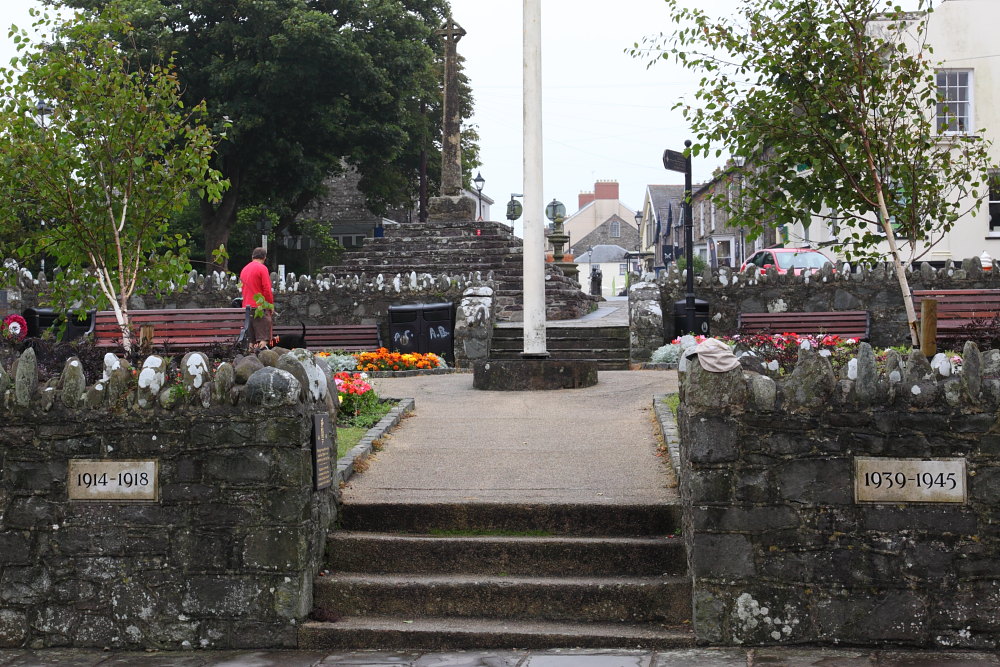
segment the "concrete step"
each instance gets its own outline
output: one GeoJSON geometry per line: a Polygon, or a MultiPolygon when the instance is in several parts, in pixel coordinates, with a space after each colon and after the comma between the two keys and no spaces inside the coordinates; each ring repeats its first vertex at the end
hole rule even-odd
{"type": "MultiPolygon", "coordinates": [[[[576,340],[609,339],[629,341],[629,329],[627,325],[617,325],[619,326],[572,327],[546,326],[546,340],[576,340]]],[[[508,327],[494,328],[493,335],[494,340],[523,340],[523,327],[508,327]]]]}
{"type": "MultiPolygon", "coordinates": [[[[608,356],[603,358],[596,358],[592,356],[592,352],[585,352],[574,355],[561,353],[553,354],[549,359],[554,360],[581,361],[587,361],[592,363],[598,371],[626,370],[630,370],[630,362],[627,355],[608,356]]],[[[510,351],[491,352],[490,359],[501,361],[506,360],[514,360],[522,358],[520,352],[509,350],[510,351]]]]}
{"type": "Polygon", "coordinates": [[[604,537],[431,536],[346,531],[336,531],[329,536],[327,544],[327,567],[334,572],[348,572],[433,574],[460,573],[499,576],[630,576],[681,575],[686,571],[686,557],[682,541],[675,537],[610,538],[604,537]]]}
{"type": "Polygon", "coordinates": [[[657,624],[593,623],[572,623],[524,621],[501,619],[435,618],[349,616],[335,623],[305,622],[299,630],[299,649],[333,649],[378,647],[382,649],[419,649],[435,651],[473,649],[540,649],[565,647],[659,649],[680,648],[694,646],[694,635],[687,626],[669,627],[657,624]]]}
{"type": "Polygon", "coordinates": [[[489,503],[352,503],[343,505],[341,516],[341,529],[368,531],[375,527],[382,532],[427,534],[437,530],[495,533],[519,533],[538,531],[565,536],[663,536],[680,533],[681,505],[673,503],[625,505],[615,504],[535,504],[489,503]]]}
{"type": "Polygon", "coordinates": [[[402,618],[437,616],[456,616],[481,618],[586,622],[663,623],[679,625],[690,619],[690,580],[684,577],[537,577],[464,574],[432,575],[399,574],[385,575],[337,573],[331,576],[319,577],[314,581],[314,609],[321,613],[336,616],[395,616],[402,618]]]}

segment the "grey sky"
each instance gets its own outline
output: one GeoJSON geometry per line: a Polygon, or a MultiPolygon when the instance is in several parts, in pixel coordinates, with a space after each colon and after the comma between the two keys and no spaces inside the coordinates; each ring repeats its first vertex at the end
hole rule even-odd
{"type": "MultiPolygon", "coordinates": [[[[683,183],[683,175],[664,171],[661,159],[664,148],[683,149],[683,141],[689,137],[679,111],[670,110],[676,100],[694,90],[697,78],[665,60],[648,70],[645,60],[633,59],[623,51],[644,36],[671,29],[664,0],[617,0],[612,3],[575,0],[542,0],[542,49],[544,193],[547,201],[557,198],[565,203],[569,212],[575,211],[579,192],[592,190],[595,180],[618,180],[622,201],[634,209],[640,207],[646,184],[683,183]]],[[[451,0],[454,17],[468,33],[458,44],[474,91],[477,112],[472,122],[478,126],[486,192],[501,205],[492,212],[495,219],[503,219],[503,203],[522,188],[521,104],[522,58],[522,3],[518,0],[451,0]]],[[[718,163],[695,162],[695,179],[706,177],[718,163]]],[[[732,0],[712,0],[713,9],[735,4],[732,0]]]]}

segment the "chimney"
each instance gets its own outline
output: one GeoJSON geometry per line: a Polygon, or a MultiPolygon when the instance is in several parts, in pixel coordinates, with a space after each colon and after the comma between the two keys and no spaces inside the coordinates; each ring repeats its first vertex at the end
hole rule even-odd
{"type": "Polygon", "coordinates": [[[594,193],[596,199],[609,200],[619,200],[619,185],[617,181],[599,181],[595,183],[595,189],[594,193]]]}
{"type": "Polygon", "coordinates": [[[580,192],[578,196],[578,209],[581,209],[587,205],[595,200],[595,196],[594,192],[580,192]]]}

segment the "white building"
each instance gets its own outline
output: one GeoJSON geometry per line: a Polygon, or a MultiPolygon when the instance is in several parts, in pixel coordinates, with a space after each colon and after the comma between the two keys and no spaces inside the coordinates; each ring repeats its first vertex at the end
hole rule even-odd
{"type": "MultiPolygon", "coordinates": [[[[946,102],[938,106],[938,122],[943,134],[973,132],[984,127],[986,139],[994,142],[990,149],[990,162],[1000,175],[1000,65],[995,27],[1000,24],[1000,0],[941,0],[927,19],[927,43],[933,47],[932,59],[938,64],[937,79],[939,93],[946,95],[946,102]]],[[[919,261],[943,262],[949,260],[959,261],[986,253],[994,259],[1000,256],[1000,179],[991,178],[988,200],[979,210],[965,214],[945,237],[924,254],[925,248],[918,248],[919,261]]],[[[788,246],[813,246],[833,238],[833,230],[823,219],[816,219],[807,227],[797,223],[786,230],[788,246]]],[[[902,259],[909,260],[908,253],[902,259]]]]}

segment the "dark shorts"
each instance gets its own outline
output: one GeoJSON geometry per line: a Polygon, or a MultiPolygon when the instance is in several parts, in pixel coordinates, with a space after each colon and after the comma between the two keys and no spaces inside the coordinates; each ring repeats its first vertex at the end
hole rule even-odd
{"type": "Polygon", "coordinates": [[[263,317],[255,317],[253,311],[257,309],[251,309],[249,339],[249,343],[263,342],[270,345],[272,337],[273,312],[269,310],[265,311],[263,317]]]}

